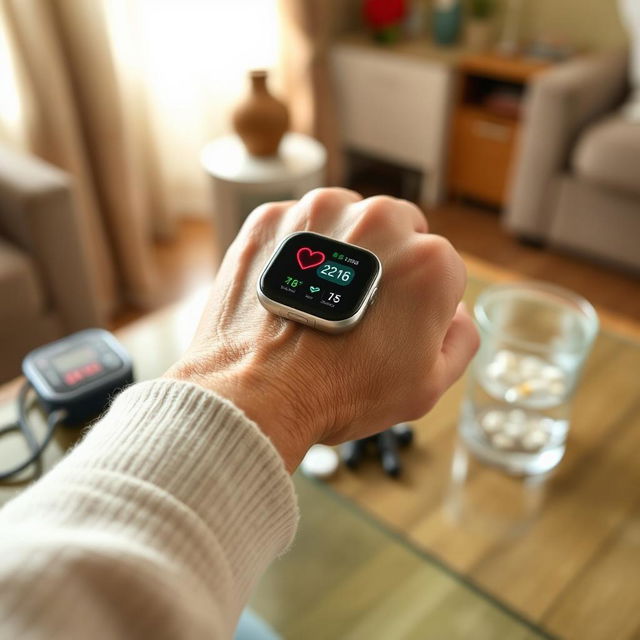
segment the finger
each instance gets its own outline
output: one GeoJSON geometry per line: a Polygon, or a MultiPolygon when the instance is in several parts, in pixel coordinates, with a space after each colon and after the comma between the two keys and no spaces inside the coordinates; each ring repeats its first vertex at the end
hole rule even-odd
{"type": "MultiPolygon", "coordinates": [[[[251,212],[234,240],[227,251],[216,276],[219,290],[231,290],[231,282],[243,282],[247,286],[251,286],[257,276],[258,271],[266,262],[269,256],[275,248],[277,241],[277,230],[281,224],[283,217],[295,202],[286,201],[273,203],[264,203],[251,212]]],[[[244,288],[238,286],[232,289],[237,300],[229,300],[235,303],[244,293],[244,288]]]]}
{"type": "Polygon", "coordinates": [[[267,202],[255,208],[246,218],[232,245],[243,245],[247,243],[250,236],[264,243],[275,243],[277,232],[286,214],[291,208],[297,204],[297,201],[283,201],[279,202],[267,202]]]}
{"type": "Polygon", "coordinates": [[[350,225],[344,236],[348,242],[361,245],[371,249],[389,248],[395,239],[405,236],[409,233],[427,234],[428,230],[427,220],[420,209],[413,204],[405,200],[400,200],[386,196],[375,196],[349,206],[346,214],[350,221],[350,225]]]}
{"type": "Polygon", "coordinates": [[[425,234],[429,232],[428,220],[424,212],[415,203],[402,199],[398,201],[404,206],[411,209],[413,225],[413,230],[418,233],[423,233],[425,234]]]}
{"type": "Polygon", "coordinates": [[[370,213],[374,218],[379,215],[382,219],[419,233],[428,233],[428,227],[427,219],[421,209],[413,203],[409,201],[384,195],[380,195],[370,197],[352,206],[351,209],[355,211],[357,217],[365,216],[370,213]]]}
{"type": "Polygon", "coordinates": [[[337,231],[349,205],[362,200],[362,196],[358,193],[348,189],[335,187],[315,189],[304,195],[301,200],[289,209],[283,219],[280,231],[283,236],[298,231],[310,231],[336,237],[337,231]]]}
{"type": "Polygon", "coordinates": [[[460,378],[478,349],[480,341],[476,327],[463,302],[460,302],[458,306],[444,339],[441,351],[441,371],[443,386],[447,388],[460,378]]]}
{"type": "Polygon", "coordinates": [[[433,298],[432,303],[432,309],[437,312],[443,336],[447,333],[452,319],[462,298],[466,287],[467,273],[466,267],[460,255],[447,238],[436,234],[415,235],[412,240],[415,249],[413,253],[414,260],[423,267],[423,276],[428,280],[428,288],[433,298]]]}

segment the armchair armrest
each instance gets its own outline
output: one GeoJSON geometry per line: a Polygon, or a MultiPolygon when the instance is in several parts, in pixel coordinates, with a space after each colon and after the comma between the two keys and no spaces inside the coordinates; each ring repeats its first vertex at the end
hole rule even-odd
{"type": "Polygon", "coordinates": [[[567,165],[572,147],[583,128],[620,104],[627,90],[628,64],[628,51],[579,58],[557,66],[535,78],[530,86],[525,113],[523,134],[516,160],[514,177],[504,219],[505,226],[514,232],[533,238],[544,238],[549,227],[551,207],[549,201],[554,179],[567,165]]]}
{"type": "Polygon", "coordinates": [[[48,306],[56,312],[65,331],[70,332],[90,326],[100,325],[101,320],[85,242],[78,213],[74,205],[69,176],[64,172],[34,157],[19,154],[0,146],[0,234],[29,254],[35,262],[48,306]]]}

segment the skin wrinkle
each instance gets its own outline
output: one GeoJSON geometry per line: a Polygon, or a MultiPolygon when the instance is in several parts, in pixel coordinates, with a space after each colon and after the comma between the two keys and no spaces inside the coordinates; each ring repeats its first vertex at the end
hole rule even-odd
{"type": "MultiPolygon", "coordinates": [[[[279,352],[273,353],[269,343],[265,343],[251,354],[247,354],[243,361],[235,363],[231,370],[222,375],[228,379],[228,383],[237,388],[240,394],[245,387],[251,389],[257,405],[264,408],[264,412],[269,412],[269,407],[278,406],[288,407],[292,405],[295,394],[293,390],[289,388],[289,376],[278,375],[278,369],[274,365],[274,360],[279,360],[283,356],[279,352]],[[272,379],[265,385],[263,379],[265,375],[272,379]],[[262,371],[263,375],[256,378],[256,371],[262,371]],[[268,376],[269,371],[274,373],[268,376]],[[278,389],[276,394],[273,389],[278,389]]],[[[295,425],[300,423],[295,416],[283,413],[278,422],[286,429],[286,440],[303,441],[303,431],[289,429],[288,425],[295,425]]],[[[301,334],[301,329],[295,325],[289,323],[282,333],[281,338],[282,344],[286,351],[292,349],[287,334],[301,334]]],[[[208,382],[208,378],[204,372],[206,365],[196,360],[193,366],[189,366],[182,375],[194,377],[194,370],[201,368],[203,379],[208,382]]],[[[249,418],[256,419],[255,412],[248,411],[249,418]]],[[[313,429],[313,424],[308,424],[309,429],[313,429]]],[[[267,430],[267,435],[271,435],[267,430]]]]}

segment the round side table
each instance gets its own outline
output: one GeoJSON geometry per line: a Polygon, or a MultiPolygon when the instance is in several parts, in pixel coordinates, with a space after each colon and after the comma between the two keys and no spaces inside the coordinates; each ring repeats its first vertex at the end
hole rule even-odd
{"type": "Polygon", "coordinates": [[[297,199],[310,190],[323,185],[326,156],[326,151],[322,144],[310,137],[296,133],[288,133],[283,137],[278,155],[269,158],[250,156],[238,136],[232,135],[219,138],[207,144],[201,154],[201,164],[210,178],[213,189],[213,215],[216,228],[217,245],[220,260],[235,237],[247,215],[256,207],[264,202],[297,199]]]}

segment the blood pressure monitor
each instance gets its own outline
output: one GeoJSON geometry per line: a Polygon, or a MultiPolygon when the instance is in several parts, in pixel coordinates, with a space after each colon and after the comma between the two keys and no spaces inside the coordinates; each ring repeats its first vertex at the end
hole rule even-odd
{"type": "Polygon", "coordinates": [[[105,330],[95,328],[81,331],[36,349],[29,353],[23,361],[23,371],[45,409],[49,412],[64,410],[66,414],[65,422],[77,423],[92,417],[104,410],[112,394],[133,381],[132,365],[130,357],[114,336],[105,330]]]}
{"type": "Polygon", "coordinates": [[[35,349],[26,356],[22,365],[26,380],[19,392],[17,405],[18,415],[16,422],[0,427],[0,437],[17,432],[21,433],[29,451],[28,456],[11,468],[0,470],[0,482],[13,477],[39,461],[59,425],[81,425],[105,411],[115,394],[133,381],[132,359],[112,334],[101,329],[87,329],[35,349]],[[31,404],[28,395],[34,392],[46,417],[46,430],[43,437],[38,438],[29,417],[31,404]]]}
{"type": "Polygon", "coordinates": [[[382,272],[382,266],[377,256],[368,250],[311,232],[298,232],[287,237],[276,250],[264,270],[258,282],[257,289],[258,298],[265,308],[275,314],[311,327],[334,333],[346,331],[358,323],[375,297],[382,272]]]}

